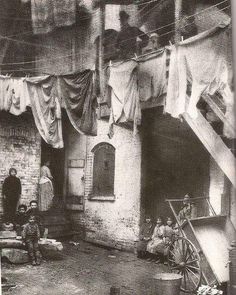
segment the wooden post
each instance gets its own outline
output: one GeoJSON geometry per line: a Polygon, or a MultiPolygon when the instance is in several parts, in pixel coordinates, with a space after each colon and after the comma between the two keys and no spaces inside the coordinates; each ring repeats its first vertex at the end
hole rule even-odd
{"type": "Polygon", "coordinates": [[[2,277],[1,264],[1,253],[2,255],[1,250],[0,248],[0,295],[2,295],[2,277]]]}
{"type": "MultiPolygon", "coordinates": [[[[100,4],[100,23],[99,21],[100,28],[100,32],[98,48],[98,67],[99,85],[99,96],[102,97],[104,93],[104,44],[103,46],[104,42],[105,22],[105,2],[106,1],[102,0],[100,4]]],[[[100,120],[101,116],[101,107],[99,103],[98,112],[98,117],[100,120]]]]}
{"type": "Polygon", "coordinates": [[[101,1],[100,8],[100,26],[101,26],[100,30],[99,47],[99,77],[101,93],[103,91],[104,85],[104,75],[103,71],[104,65],[104,47],[103,45],[104,41],[105,23],[105,2],[103,1],[101,1]]]}
{"type": "Polygon", "coordinates": [[[179,22],[182,16],[182,0],[175,0],[175,43],[179,42],[180,40],[181,42],[181,34],[179,28],[180,22],[179,22]]]}

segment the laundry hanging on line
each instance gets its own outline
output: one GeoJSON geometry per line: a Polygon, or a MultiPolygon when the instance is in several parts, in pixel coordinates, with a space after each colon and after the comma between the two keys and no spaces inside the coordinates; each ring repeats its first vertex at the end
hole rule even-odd
{"type": "Polygon", "coordinates": [[[11,78],[8,76],[6,76],[0,75],[0,110],[9,111],[11,106],[11,98],[12,94],[10,90],[10,86],[11,78]]]}
{"type": "Polygon", "coordinates": [[[115,64],[110,67],[110,76],[108,82],[109,87],[111,87],[111,110],[109,124],[109,136],[111,137],[113,132],[112,127],[114,123],[123,123],[132,122],[134,126],[134,132],[136,132],[137,126],[141,124],[141,110],[140,106],[138,86],[137,67],[137,61],[131,60],[126,62],[122,62],[115,64]]]}
{"type": "Polygon", "coordinates": [[[25,112],[27,107],[30,105],[30,99],[28,93],[27,84],[24,78],[12,78],[9,76],[2,76],[1,74],[0,79],[0,110],[8,111],[12,114],[18,116],[25,112]]]}
{"type": "Polygon", "coordinates": [[[97,131],[96,110],[97,102],[96,97],[94,91],[94,72],[91,70],[85,70],[85,71],[67,75],[62,75],[58,77],[59,81],[59,90],[60,96],[63,100],[65,105],[66,111],[71,122],[75,129],[80,133],[93,136],[97,135],[97,131]]]}
{"type": "MultiPolygon", "coordinates": [[[[169,77],[166,101],[165,111],[174,117],[177,118],[186,111],[193,118],[197,118],[198,115],[197,104],[202,94],[208,94],[212,95],[217,91],[222,94],[222,96],[226,105],[226,119],[233,125],[234,118],[233,109],[233,96],[230,87],[230,83],[229,79],[232,75],[230,73],[232,69],[229,62],[230,59],[228,55],[229,39],[228,28],[225,24],[223,27],[218,27],[198,35],[180,43],[179,45],[172,47],[172,51],[170,61],[169,77]],[[187,84],[189,80],[192,84],[192,88],[190,98],[187,98],[187,84]]],[[[225,128],[225,135],[229,137],[235,137],[235,134],[225,128]]]]}
{"type": "Polygon", "coordinates": [[[167,87],[166,70],[166,50],[164,49],[156,53],[151,54],[138,60],[139,63],[138,68],[138,78],[139,96],[141,102],[145,102],[152,98],[155,98],[158,105],[163,105],[165,101],[161,97],[166,91],[167,87]]]}
{"type": "Polygon", "coordinates": [[[18,116],[25,112],[28,106],[30,106],[30,99],[26,80],[22,78],[13,78],[15,79],[10,79],[10,83],[9,87],[11,95],[10,98],[10,107],[9,112],[14,115],[18,116]]]}
{"type": "Polygon", "coordinates": [[[62,128],[61,113],[61,106],[60,106],[57,88],[57,81],[56,77],[50,76],[44,76],[40,77],[28,78],[27,80],[29,95],[31,103],[31,107],[36,126],[40,134],[45,141],[45,142],[55,148],[63,148],[62,128]]]}

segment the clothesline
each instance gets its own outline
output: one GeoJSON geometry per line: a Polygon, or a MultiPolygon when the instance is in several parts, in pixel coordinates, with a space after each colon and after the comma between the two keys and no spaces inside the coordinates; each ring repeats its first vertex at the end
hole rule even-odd
{"type": "Polygon", "coordinates": [[[51,75],[47,75],[35,77],[28,77],[14,78],[7,76],[0,75],[0,110],[7,111],[14,115],[19,116],[27,110],[27,107],[31,107],[35,123],[40,134],[44,140],[55,148],[63,148],[61,117],[61,107],[64,106],[71,123],[79,133],[89,135],[96,135],[96,102],[94,76],[93,70],[86,70],[72,74],[55,76],[51,75]]]}
{"type": "MultiPolygon", "coordinates": [[[[70,57],[75,56],[83,54],[81,52],[76,54],[71,54],[48,59],[42,59],[35,61],[20,62],[14,63],[10,63],[0,64],[0,66],[11,65],[29,64],[44,61],[48,61],[58,59],[62,59],[66,57],[70,57]]],[[[35,69],[33,68],[29,69],[12,69],[10,70],[16,72],[29,71],[35,71],[35,69]]],[[[169,31],[160,35],[160,37],[168,34],[175,31],[176,30],[172,30],[170,31],[169,31]]],[[[39,71],[41,69],[49,69],[46,67],[39,67],[41,68],[37,68],[36,71],[39,71]]],[[[183,26],[182,27],[182,28],[186,27],[192,24],[193,22],[183,26]]],[[[9,70],[2,70],[2,72],[9,72],[9,70]]],[[[229,8],[229,6],[222,9],[220,10],[224,10],[228,8],[229,8]]],[[[107,55],[103,55],[104,58],[107,55]]],[[[150,55],[152,53],[151,51],[150,55]]],[[[177,42],[176,45],[178,44],[177,42]]]]}
{"type": "MultiPolygon", "coordinates": [[[[11,38],[6,36],[1,36],[0,34],[0,38],[1,38],[14,42],[18,42],[22,44],[26,44],[37,47],[42,47],[52,50],[52,49],[56,51],[59,49],[43,45],[25,41],[11,38]]],[[[181,21],[182,20],[177,20],[177,21],[170,23],[167,24],[156,29],[149,31],[148,31],[145,33],[140,34],[138,37],[146,34],[150,34],[158,31],[169,26],[180,23],[181,21]]],[[[229,0],[223,0],[223,1],[219,3],[206,8],[197,13],[191,15],[186,17],[187,18],[191,18],[202,13],[212,8],[224,3],[228,1],[229,0]]],[[[172,32],[174,32],[174,30],[170,30],[170,31],[163,34],[159,35],[159,37],[166,35],[172,32]]],[[[230,5],[224,8],[218,10],[221,11],[228,9],[230,6],[230,5]]],[[[132,39],[133,38],[129,38],[122,40],[122,42],[124,42],[132,39]]],[[[192,23],[186,25],[181,27],[182,28],[186,27],[192,24],[192,23]]],[[[117,43],[110,43],[110,45],[114,45],[117,43]]],[[[33,60],[32,63],[34,62],[33,60]]]]}

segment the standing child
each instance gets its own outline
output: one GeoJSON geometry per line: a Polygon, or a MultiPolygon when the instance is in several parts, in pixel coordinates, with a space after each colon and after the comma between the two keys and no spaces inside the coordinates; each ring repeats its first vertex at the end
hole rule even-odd
{"type": "Polygon", "coordinates": [[[40,265],[41,261],[41,254],[39,250],[39,247],[38,242],[40,238],[40,234],[39,227],[36,221],[36,217],[34,216],[30,216],[29,218],[29,222],[25,225],[22,232],[22,236],[23,240],[27,247],[28,252],[31,262],[33,266],[38,265],[40,265]]]}
{"type": "Polygon", "coordinates": [[[174,240],[175,234],[176,236],[176,231],[174,227],[173,219],[171,217],[167,217],[166,224],[164,230],[164,234],[163,234],[165,246],[164,251],[164,263],[166,263],[167,259],[168,251],[169,253],[169,248],[171,244],[174,240]]]}
{"type": "Polygon", "coordinates": [[[36,200],[31,200],[30,202],[30,206],[27,212],[26,213],[28,217],[28,219],[31,215],[35,216],[36,220],[37,225],[38,224],[40,232],[40,236],[42,237],[44,233],[45,228],[44,228],[43,224],[42,215],[40,211],[39,212],[38,203],[36,200]]]}

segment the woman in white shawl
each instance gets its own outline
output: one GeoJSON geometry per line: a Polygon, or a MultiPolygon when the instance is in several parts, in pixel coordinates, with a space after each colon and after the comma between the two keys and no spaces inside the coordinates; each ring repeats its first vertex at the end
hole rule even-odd
{"type": "Polygon", "coordinates": [[[39,210],[42,211],[47,211],[52,205],[54,195],[54,191],[52,181],[53,178],[51,172],[49,168],[50,162],[48,161],[47,160],[41,168],[41,172],[39,184],[39,210]]]}

